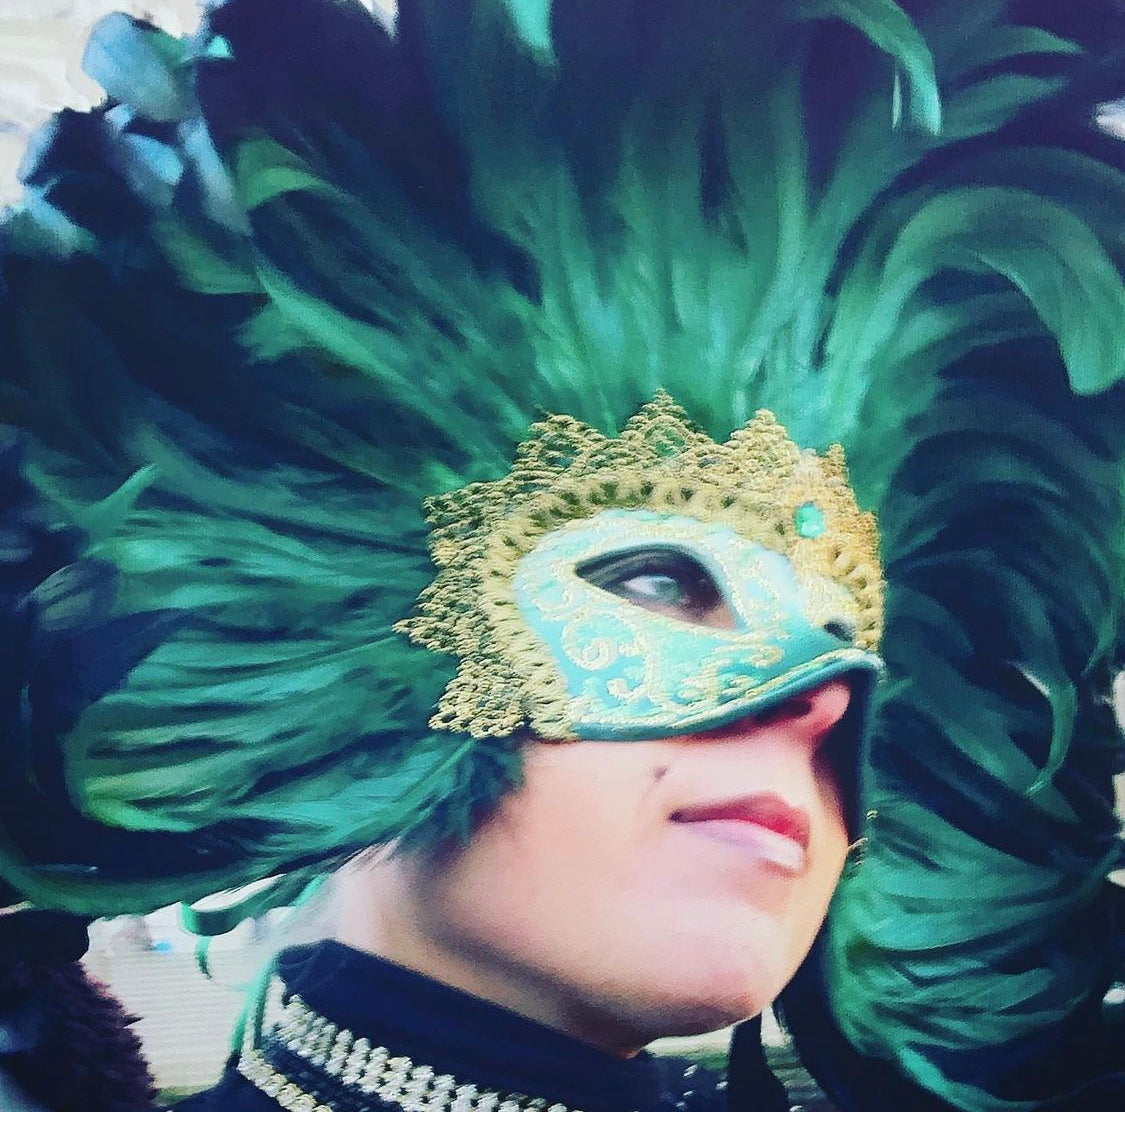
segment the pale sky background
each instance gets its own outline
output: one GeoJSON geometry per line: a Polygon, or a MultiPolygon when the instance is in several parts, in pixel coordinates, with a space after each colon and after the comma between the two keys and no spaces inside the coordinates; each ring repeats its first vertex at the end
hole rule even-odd
{"type": "MultiPolygon", "coordinates": [[[[53,112],[64,107],[87,109],[103,99],[99,87],[81,72],[80,60],[91,27],[108,12],[121,11],[144,17],[174,34],[186,34],[196,29],[205,0],[0,0],[0,204],[13,201],[18,195],[17,167],[30,134],[53,112]]],[[[366,6],[390,18],[395,0],[361,0],[366,6]]]]}

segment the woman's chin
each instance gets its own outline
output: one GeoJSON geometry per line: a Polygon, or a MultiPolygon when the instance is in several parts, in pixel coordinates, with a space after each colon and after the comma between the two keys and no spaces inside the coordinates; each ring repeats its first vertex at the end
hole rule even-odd
{"type": "Polygon", "coordinates": [[[672,1036],[696,1036],[726,1028],[757,1015],[777,996],[784,983],[763,986],[761,977],[748,976],[744,971],[729,970],[696,977],[653,997],[649,1007],[649,1034],[653,1039],[672,1036]]]}

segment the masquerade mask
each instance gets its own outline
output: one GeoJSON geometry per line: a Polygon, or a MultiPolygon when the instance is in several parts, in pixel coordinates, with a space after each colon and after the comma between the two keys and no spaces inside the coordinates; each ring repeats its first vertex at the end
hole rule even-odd
{"type": "Polygon", "coordinates": [[[513,585],[517,605],[530,630],[547,645],[565,683],[572,732],[581,738],[616,740],[705,730],[746,716],[849,670],[875,671],[881,663],[875,655],[853,647],[855,605],[841,587],[823,579],[801,586],[788,559],[739,536],[727,526],[640,510],[610,510],[546,535],[518,565],[513,585]]]}
{"type": "Polygon", "coordinates": [[[460,665],[430,724],[482,737],[507,735],[524,726],[543,739],[648,739],[711,728],[766,709],[828,679],[853,671],[873,679],[882,664],[875,652],[882,626],[882,589],[873,516],[859,512],[837,447],[824,456],[799,450],[765,410],[721,446],[694,428],[673,401],[663,394],[630,421],[619,438],[607,438],[570,417],[549,417],[520,449],[511,475],[499,482],[478,484],[429,501],[433,557],[442,571],[420,600],[420,614],[397,625],[418,643],[459,656],[460,665]]]}

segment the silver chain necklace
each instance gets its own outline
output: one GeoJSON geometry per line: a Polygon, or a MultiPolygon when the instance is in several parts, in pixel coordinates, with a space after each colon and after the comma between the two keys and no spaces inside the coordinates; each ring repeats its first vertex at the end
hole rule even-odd
{"type": "Polygon", "coordinates": [[[406,1056],[392,1056],[387,1049],[338,1026],[309,1007],[297,994],[284,997],[284,984],[274,976],[266,993],[265,1016],[271,1022],[258,1042],[252,1022],[248,1020],[237,1071],[288,1112],[380,1109],[382,1104],[397,1105],[402,1111],[539,1112],[572,1112],[569,1106],[526,1094],[500,1092],[456,1080],[406,1056]],[[284,1073],[269,1058],[280,1053],[302,1070],[293,1074],[284,1073]],[[308,1076],[308,1084],[303,1086],[302,1073],[308,1076]]]}

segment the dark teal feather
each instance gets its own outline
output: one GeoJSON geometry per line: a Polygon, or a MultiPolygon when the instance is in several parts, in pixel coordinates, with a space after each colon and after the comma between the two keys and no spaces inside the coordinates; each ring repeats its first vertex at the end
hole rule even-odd
{"type": "MultiPolygon", "coordinates": [[[[464,834],[519,772],[513,747],[421,732],[452,667],[391,632],[432,576],[421,499],[506,472],[516,444],[543,410],[568,412],[610,433],[662,387],[718,438],[769,406],[805,446],[844,442],[859,496],[880,514],[889,578],[888,685],[864,782],[877,818],[867,863],[843,885],[827,933],[828,994],[850,1044],[960,1107],[1028,1106],[1058,1091],[1041,1072],[1021,1089],[1005,1056],[1041,1054],[1078,1015],[1094,1017],[1112,967],[1104,874],[1122,858],[1109,778],[1123,760],[1105,698],[1121,652],[1124,175],[1121,145],[1091,131],[1095,99],[1121,93],[1093,47],[1116,35],[1111,2],[1061,6],[1003,0],[708,0],[403,0],[394,37],[356,4],[322,0],[226,0],[190,41],[118,17],[101,24],[88,59],[115,103],[55,119],[26,163],[26,197],[4,225],[0,419],[25,433],[26,475],[57,517],[85,532],[80,562],[115,572],[114,620],[174,609],[176,625],[104,695],[52,705],[75,716],[40,748],[61,775],[76,846],[99,853],[96,870],[41,856],[3,820],[0,874],[37,901],[89,912],[148,908],[278,872],[330,866],[368,843],[464,834]]],[[[879,1105],[877,1081],[842,1092],[879,1105]]]]}

